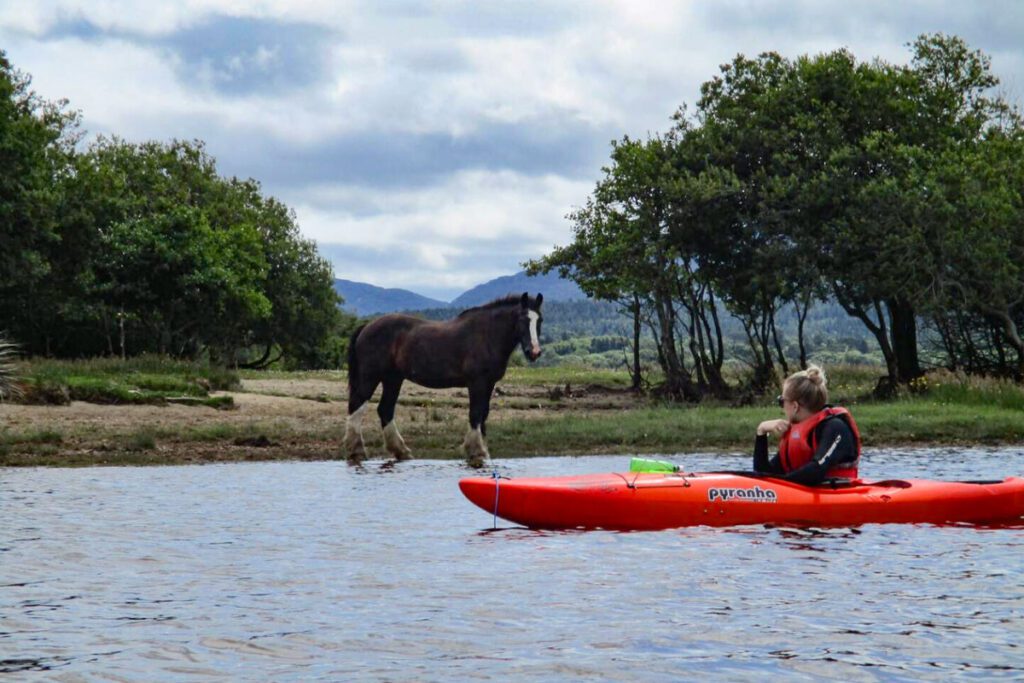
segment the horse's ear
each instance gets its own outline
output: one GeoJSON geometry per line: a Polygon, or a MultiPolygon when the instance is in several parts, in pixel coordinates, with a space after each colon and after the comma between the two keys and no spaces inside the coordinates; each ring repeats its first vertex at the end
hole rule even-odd
{"type": "Polygon", "coordinates": [[[523,292],[521,299],[521,307],[524,309],[528,308],[529,302],[529,297],[527,292],[523,292]]]}
{"type": "Polygon", "coordinates": [[[543,294],[539,292],[536,298],[536,305],[538,310],[539,310],[542,304],[543,300],[543,294]]]}

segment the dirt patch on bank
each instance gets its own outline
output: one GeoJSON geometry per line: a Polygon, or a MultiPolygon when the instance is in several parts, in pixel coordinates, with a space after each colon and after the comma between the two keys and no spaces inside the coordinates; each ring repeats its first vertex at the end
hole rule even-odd
{"type": "MultiPolygon", "coordinates": [[[[75,401],[65,406],[35,406],[0,404],[0,465],[55,465],[183,463],[275,459],[341,459],[347,404],[347,387],[344,382],[313,378],[244,380],[239,391],[217,393],[233,397],[235,409],[221,410],[203,406],[103,405],[75,401]]],[[[407,383],[403,387],[396,418],[405,437],[435,457],[461,457],[458,448],[468,424],[468,395],[465,389],[434,390],[407,383]]],[[[492,398],[490,423],[541,418],[573,412],[584,413],[635,408],[635,397],[627,392],[600,387],[518,385],[501,383],[492,398]]],[[[379,391],[364,422],[367,448],[383,457],[380,431],[375,409],[379,391]]]]}

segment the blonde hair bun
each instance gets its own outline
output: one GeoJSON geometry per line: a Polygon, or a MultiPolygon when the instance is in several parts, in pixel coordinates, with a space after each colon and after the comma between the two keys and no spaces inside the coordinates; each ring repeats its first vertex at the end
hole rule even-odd
{"type": "Polygon", "coordinates": [[[819,366],[812,364],[807,367],[805,372],[807,379],[811,381],[814,384],[823,387],[827,386],[827,379],[824,370],[819,366]]]}
{"type": "Polygon", "coordinates": [[[783,393],[786,398],[796,401],[810,410],[815,411],[821,410],[828,402],[828,395],[825,372],[819,365],[809,365],[807,369],[795,373],[785,380],[783,387],[783,393]]]}

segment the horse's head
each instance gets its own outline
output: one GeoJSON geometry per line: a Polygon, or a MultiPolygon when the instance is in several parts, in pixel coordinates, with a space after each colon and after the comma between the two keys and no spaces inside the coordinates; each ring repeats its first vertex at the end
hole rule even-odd
{"type": "Polygon", "coordinates": [[[531,300],[527,293],[523,292],[520,304],[520,308],[516,331],[520,345],[525,356],[531,361],[536,361],[542,353],[539,340],[540,331],[543,320],[540,310],[543,300],[543,295],[539,293],[535,299],[531,300]]]}

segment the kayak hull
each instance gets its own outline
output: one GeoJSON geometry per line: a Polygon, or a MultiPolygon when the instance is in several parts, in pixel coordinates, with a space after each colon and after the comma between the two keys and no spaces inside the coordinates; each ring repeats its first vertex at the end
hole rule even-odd
{"type": "Polygon", "coordinates": [[[873,523],[929,523],[1020,524],[1024,515],[1024,478],[1010,477],[998,482],[952,482],[914,479],[863,483],[839,487],[808,487],[780,480],[729,473],[638,473],[632,472],[534,478],[468,477],[458,482],[464,495],[480,508],[510,522],[537,529],[570,529],[651,530],[701,525],[724,526],[759,524],[826,527],[851,526],[873,523]]]}

